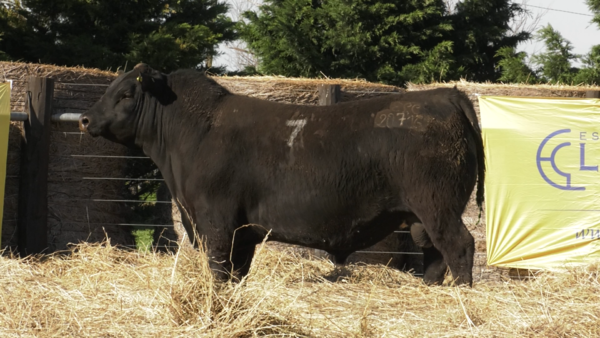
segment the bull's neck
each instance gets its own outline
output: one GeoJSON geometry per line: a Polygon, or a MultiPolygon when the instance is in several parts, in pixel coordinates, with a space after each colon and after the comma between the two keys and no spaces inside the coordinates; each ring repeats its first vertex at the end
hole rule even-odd
{"type": "Polygon", "coordinates": [[[153,159],[155,163],[161,158],[161,154],[165,153],[164,130],[165,119],[169,119],[167,112],[168,108],[162,105],[155,99],[148,95],[141,100],[136,123],[136,135],[135,144],[143,149],[144,152],[153,159]]]}
{"type": "Polygon", "coordinates": [[[165,106],[148,95],[142,104],[142,108],[137,120],[137,127],[135,144],[143,149],[144,153],[154,161],[175,197],[182,187],[175,186],[175,175],[180,175],[185,156],[186,149],[191,144],[199,145],[210,129],[210,119],[204,116],[198,116],[190,122],[190,116],[186,112],[187,107],[182,104],[183,100],[178,100],[169,105],[165,106]]]}

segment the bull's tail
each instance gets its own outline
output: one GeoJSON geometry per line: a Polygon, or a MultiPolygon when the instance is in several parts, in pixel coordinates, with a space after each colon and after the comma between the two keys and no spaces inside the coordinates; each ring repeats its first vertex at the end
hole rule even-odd
{"type": "Polygon", "coordinates": [[[478,206],[480,210],[480,216],[483,207],[484,195],[485,167],[485,159],[483,142],[481,129],[479,123],[476,113],[471,102],[466,95],[458,90],[455,85],[454,89],[457,91],[458,104],[462,111],[470,122],[474,133],[474,137],[476,144],[477,167],[478,173],[476,200],[478,206]]]}

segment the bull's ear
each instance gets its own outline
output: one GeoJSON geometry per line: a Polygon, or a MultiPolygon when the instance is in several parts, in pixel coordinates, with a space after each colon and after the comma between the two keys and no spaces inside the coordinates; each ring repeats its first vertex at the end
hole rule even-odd
{"type": "Polygon", "coordinates": [[[171,104],[176,98],[175,94],[168,85],[167,75],[151,68],[152,67],[142,63],[135,66],[133,70],[139,70],[139,74],[136,79],[141,85],[143,91],[148,92],[158,99],[161,104],[171,104]]]}
{"type": "Polygon", "coordinates": [[[134,69],[139,71],[139,75],[137,76],[136,80],[141,83],[142,88],[144,91],[153,92],[161,86],[162,86],[162,83],[166,83],[166,75],[161,73],[147,65],[142,63],[135,66],[134,69]]]}

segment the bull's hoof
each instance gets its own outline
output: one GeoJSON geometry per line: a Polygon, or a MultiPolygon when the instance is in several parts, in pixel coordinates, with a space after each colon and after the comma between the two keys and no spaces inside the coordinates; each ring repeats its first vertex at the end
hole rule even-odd
{"type": "Polygon", "coordinates": [[[423,280],[427,285],[442,285],[444,281],[447,269],[447,266],[443,259],[431,263],[426,269],[424,273],[423,280]]]}
{"type": "Polygon", "coordinates": [[[231,271],[222,265],[216,262],[210,261],[209,264],[213,277],[215,282],[227,282],[231,280],[235,280],[237,278],[233,278],[231,271]]]}
{"type": "Polygon", "coordinates": [[[468,276],[461,278],[459,277],[450,281],[448,284],[448,285],[453,286],[467,286],[472,287],[472,276],[468,276]]]}
{"type": "Polygon", "coordinates": [[[221,270],[214,270],[213,268],[212,273],[213,277],[215,282],[226,282],[232,279],[232,278],[231,274],[228,273],[221,270]]]}

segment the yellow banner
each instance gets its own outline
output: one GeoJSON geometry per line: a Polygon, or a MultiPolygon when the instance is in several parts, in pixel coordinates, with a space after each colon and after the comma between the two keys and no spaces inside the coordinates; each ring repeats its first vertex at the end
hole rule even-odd
{"type": "Polygon", "coordinates": [[[498,97],[482,96],[479,100],[485,149],[487,173],[485,181],[487,257],[489,265],[531,269],[551,269],[583,264],[600,259],[600,99],[592,99],[498,97]]]}
{"type": "Polygon", "coordinates": [[[8,144],[10,120],[10,94],[11,90],[10,83],[0,83],[0,248],[1,246],[2,223],[3,215],[5,185],[6,171],[8,144]]]}

